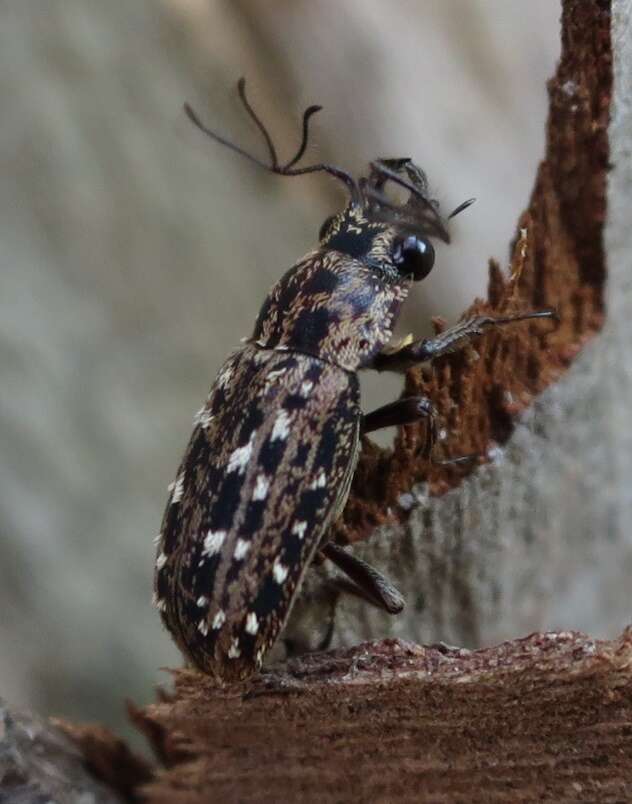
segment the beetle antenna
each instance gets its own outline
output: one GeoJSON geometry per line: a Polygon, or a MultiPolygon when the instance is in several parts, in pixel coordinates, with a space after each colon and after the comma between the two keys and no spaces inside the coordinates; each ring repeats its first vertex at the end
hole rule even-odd
{"type": "Polygon", "coordinates": [[[303,157],[308,143],[309,131],[309,119],[323,107],[317,106],[311,106],[306,109],[303,115],[302,128],[302,139],[296,154],[286,164],[279,164],[277,153],[271,137],[267,129],[248,101],[245,90],[245,79],[241,78],[238,83],[238,90],[240,98],[246,110],[259,129],[266,143],[271,163],[267,164],[203,124],[197,114],[188,103],[184,103],[184,111],[193,124],[209,137],[261,167],[277,175],[290,176],[296,176],[316,172],[325,172],[343,182],[350,194],[353,205],[358,206],[362,205],[362,196],[357,184],[350,174],[336,167],[322,163],[300,167],[295,167],[296,163],[303,157]]]}
{"type": "Polygon", "coordinates": [[[243,105],[247,112],[258,128],[263,136],[267,146],[270,155],[271,169],[279,168],[276,150],[271,137],[266,127],[247,99],[245,85],[246,87],[245,77],[241,77],[238,82],[238,92],[243,105]]]}
{"type": "MultiPolygon", "coordinates": [[[[384,182],[381,183],[380,188],[389,180],[408,190],[412,197],[420,202],[429,214],[426,219],[425,224],[434,230],[434,234],[449,244],[450,238],[435,203],[428,198],[422,188],[423,184],[417,186],[411,181],[401,176],[382,161],[378,160],[370,163],[372,170],[384,177],[384,182]]],[[[375,191],[374,187],[369,186],[365,193],[384,206],[394,206],[379,200],[379,191],[375,191]]],[[[394,164],[401,162],[404,166],[411,160],[388,160],[394,164]]],[[[409,211],[413,211],[408,201],[409,211]]],[[[418,174],[422,175],[417,169],[418,174]]]]}
{"type": "Polygon", "coordinates": [[[473,204],[476,200],[476,198],[470,198],[457,206],[447,217],[448,221],[454,217],[459,214],[473,204]]]}
{"type": "Polygon", "coordinates": [[[294,157],[285,164],[285,169],[290,168],[298,162],[304,154],[308,143],[309,133],[309,121],[311,117],[322,109],[322,106],[316,105],[312,105],[306,109],[303,115],[302,128],[302,138],[301,143],[294,157]]]}
{"type": "Polygon", "coordinates": [[[383,175],[385,179],[390,180],[407,190],[418,199],[436,215],[438,214],[435,206],[414,184],[401,176],[396,172],[392,170],[380,161],[375,161],[370,163],[371,167],[376,171],[383,175]]]}

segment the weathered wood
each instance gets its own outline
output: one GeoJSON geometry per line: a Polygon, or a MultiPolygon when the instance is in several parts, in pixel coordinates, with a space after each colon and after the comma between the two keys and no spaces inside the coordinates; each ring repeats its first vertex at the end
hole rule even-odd
{"type": "MultiPolygon", "coordinates": [[[[521,219],[513,259],[514,280],[502,279],[496,267],[491,268],[489,305],[476,304],[473,310],[555,306],[562,316],[559,330],[543,336],[541,324],[484,337],[473,356],[454,355],[442,362],[430,380],[419,373],[408,375],[406,392],[428,392],[446,418],[447,454],[481,452],[490,458],[449,491],[467,470],[428,467],[418,456],[423,431],[404,427],[392,454],[367,446],[341,538],[353,542],[358,555],[386,572],[409,602],[403,614],[393,618],[350,598],[339,605],[334,645],[388,635],[424,641],[443,640],[473,648],[540,628],[583,628],[600,636],[615,635],[629,620],[628,576],[632,550],[628,524],[632,517],[630,438],[628,423],[632,399],[630,256],[632,252],[630,166],[630,81],[630,4],[618,1],[613,7],[614,105],[610,106],[612,73],[609,2],[564,2],[561,63],[549,86],[551,100],[546,157],[539,170],[530,206],[521,219]],[[524,405],[555,378],[527,411],[524,405]],[[591,340],[601,324],[604,304],[608,314],[602,330],[591,340]],[[563,367],[585,346],[568,371],[563,367]]],[[[318,582],[313,576],[306,596],[318,582]]]]}
{"type": "MultiPolygon", "coordinates": [[[[84,747],[79,748],[61,729],[45,720],[23,712],[11,711],[0,700],[0,801],[9,804],[42,804],[49,801],[58,804],[119,804],[127,799],[120,793],[121,785],[113,789],[104,784],[87,771],[84,747]]],[[[100,753],[108,740],[115,742],[108,734],[107,740],[100,740],[100,753]]],[[[135,774],[135,784],[143,782],[143,775],[135,774]]],[[[119,756],[130,753],[121,745],[119,756]]]]}
{"type": "Polygon", "coordinates": [[[541,634],[481,651],[420,646],[397,640],[360,644],[353,648],[301,658],[274,672],[266,673],[251,685],[218,689],[209,678],[188,670],[177,672],[175,700],[151,706],[135,714],[138,725],[149,734],[166,767],[142,793],[151,804],[256,801],[336,802],[623,801],[632,797],[632,721],[632,634],[628,632],[614,642],[596,642],[579,633],[541,634]]]}

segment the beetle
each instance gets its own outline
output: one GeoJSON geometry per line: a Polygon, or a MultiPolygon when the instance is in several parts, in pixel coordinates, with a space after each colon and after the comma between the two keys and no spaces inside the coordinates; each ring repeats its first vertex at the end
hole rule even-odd
{"type": "Polygon", "coordinates": [[[358,457],[360,436],[384,427],[426,419],[429,425],[426,455],[430,458],[435,431],[432,403],[424,397],[405,397],[365,415],[360,409],[358,371],[366,369],[402,371],[462,347],[490,328],[535,318],[552,318],[552,310],[523,312],[502,317],[474,316],[437,335],[388,348],[399,312],[414,283],[423,280],[434,266],[433,238],[449,242],[446,222],[473,202],[462,203],[444,220],[435,201],[430,199],[425,174],[408,158],[372,161],[367,176],[355,181],[349,173],[325,163],[298,167],[307,147],[309,120],[322,107],[310,106],[303,114],[301,144],[292,159],[280,164],[271,136],[246,97],[245,80],[238,83],[240,100],[264,138],[270,158],[269,166],[204,125],[188,103],[184,108],[190,120],[212,139],[278,175],[293,176],[324,171],[344,184],[349,195],[347,206],[322,224],[318,245],[295,264],[270,290],[258,315],[252,335],[222,365],[204,406],[195,417],[193,433],[174,481],[162,523],[155,566],[154,601],[168,630],[190,664],[224,682],[255,674],[286,621],[305,572],[319,551],[349,577],[347,587],[392,614],[402,610],[404,599],[378,571],[327,539],[330,527],[344,508],[358,457]],[[386,192],[393,185],[408,197],[397,203],[386,192]]]}

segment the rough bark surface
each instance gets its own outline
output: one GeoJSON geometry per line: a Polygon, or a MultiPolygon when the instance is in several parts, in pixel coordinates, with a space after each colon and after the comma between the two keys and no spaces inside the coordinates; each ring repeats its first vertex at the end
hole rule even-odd
{"type": "Polygon", "coordinates": [[[206,802],[351,801],[623,801],[632,797],[632,632],[610,642],[596,642],[577,632],[539,634],[476,652],[441,646],[424,647],[398,640],[358,644],[354,648],[304,657],[261,676],[254,684],[222,690],[194,671],[178,671],[175,676],[175,698],[135,713],[138,725],[149,737],[166,767],[141,793],[152,803],[206,802]]]}

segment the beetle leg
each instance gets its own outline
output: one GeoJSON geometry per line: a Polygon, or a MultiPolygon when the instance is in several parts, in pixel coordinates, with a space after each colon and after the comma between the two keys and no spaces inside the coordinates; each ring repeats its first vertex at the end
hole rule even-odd
{"type": "Polygon", "coordinates": [[[340,584],[341,589],[356,595],[391,614],[396,614],[402,611],[405,601],[401,594],[381,573],[361,559],[353,555],[334,543],[330,542],[322,547],[321,552],[335,564],[349,579],[348,583],[344,579],[340,584]]]}
{"type": "Polygon", "coordinates": [[[398,426],[413,423],[423,418],[427,419],[427,436],[423,451],[424,457],[431,459],[432,450],[437,438],[436,413],[430,400],[424,397],[407,397],[385,405],[363,416],[361,424],[361,431],[362,435],[390,426],[398,426]]]}
{"type": "Polygon", "coordinates": [[[413,423],[423,418],[427,418],[428,424],[427,438],[423,450],[423,456],[437,465],[451,465],[467,463],[480,458],[480,453],[472,453],[446,459],[434,459],[431,454],[437,439],[436,413],[429,399],[420,396],[418,397],[407,397],[385,405],[363,416],[361,424],[361,434],[365,435],[376,430],[391,426],[399,426],[413,423]]]}
{"type": "Polygon", "coordinates": [[[422,339],[406,345],[394,352],[379,353],[373,360],[372,367],[377,370],[404,371],[415,364],[432,360],[464,347],[474,338],[482,335],[487,329],[526,320],[542,318],[557,319],[557,313],[551,309],[546,309],[501,317],[482,315],[475,316],[465,320],[431,338],[422,339]]]}
{"type": "Polygon", "coordinates": [[[400,399],[380,407],[362,417],[361,430],[362,435],[387,427],[404,425],[413,423],[423,418],[427,419],[431,427],[434,427],[434,420],[435,412],[430,400],[424,397],[418,396],[400,399]]]}

